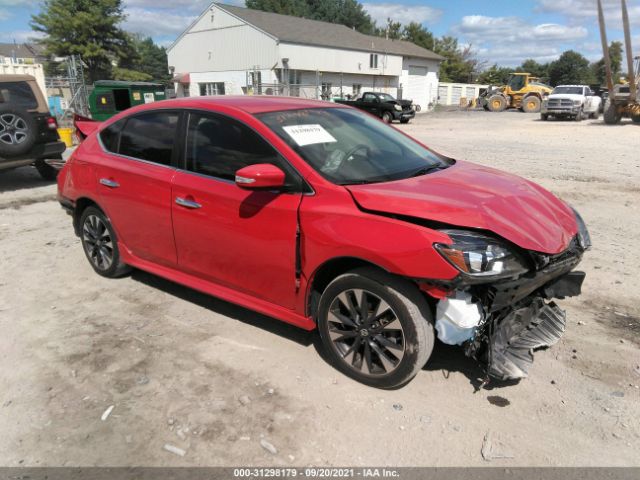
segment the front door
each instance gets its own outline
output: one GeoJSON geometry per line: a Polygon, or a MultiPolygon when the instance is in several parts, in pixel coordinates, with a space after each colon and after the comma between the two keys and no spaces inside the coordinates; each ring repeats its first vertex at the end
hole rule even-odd
{"type": "Polygon", "coordinates": [[[186,171],[178,171],[174,179],[172,194],[173,221],[179,268],[188,273],[218,284],[255,296],[284,307],[294,309],[296,293],[296,246],[297,214],[302,194],[242,190],[234,184],[236,170],[252,164],[273,163],[284,169],[288,176],[293,174],[273,147],[248,126],[228,117],[211,113],[191,113],[188,120],[185,150],[186,171]]]}
{"type": "Polygon", "coordinates": [[[176,170],[172,165],[173,148],[177,130],[179,114],[175,112],[155,111],[132,116],[105,129],[100,135],[102,143],[109,156],[97,169],[98,190],[101,203],[122,241],[136,257],[170,266],[176,266],[176,252],[171,219],[171,185],[176,170]]]}

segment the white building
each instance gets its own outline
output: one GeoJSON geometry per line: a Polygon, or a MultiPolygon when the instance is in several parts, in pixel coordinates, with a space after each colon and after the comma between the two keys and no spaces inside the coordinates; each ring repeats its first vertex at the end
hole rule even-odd
{"type": "Polygon", "coordinates": [[[174,72],[177,96],[190,96],[224,94],[271,94],[292,95],[311,98],[354,95],[366,90],[383,91],[405,99],[410,99],[425,108],[436,103],[438,94],[438,75],[441,56],[409,42],[364,35],[346,26],[220,4],[212,4],[168,49],[169,69],[174,72]]]}

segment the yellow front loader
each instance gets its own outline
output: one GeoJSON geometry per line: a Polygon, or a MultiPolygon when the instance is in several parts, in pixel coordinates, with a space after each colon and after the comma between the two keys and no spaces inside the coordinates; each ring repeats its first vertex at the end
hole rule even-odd
{"type": "Polygon", "coordinates": [[[628,12],[626,1],[621,0],[623,27],[625,39],[625,47],[628,73],[626,81],[614,85],[602,4],[601,0],[597,0],[599,22],[605,65],[607,85],[609,94],[604,107],[604,120],[606,124],[618,124],[623,117],[630,117],[635,123],[640,123],[640,61],[634,62],[628,12]]]}
{"type": "Polygon", "coordinates": [[[513,73],[509,78],[507,85],[495,89],[489,88],[478,100],[478,104],[490,111],[497,112],[503,111],[510,108],[517,108],[527,113],[536,113],[540,112],[543,97],[553,92],[551,87],[541,82],[539,78],[533,76],[528,73],[513,73]]]}

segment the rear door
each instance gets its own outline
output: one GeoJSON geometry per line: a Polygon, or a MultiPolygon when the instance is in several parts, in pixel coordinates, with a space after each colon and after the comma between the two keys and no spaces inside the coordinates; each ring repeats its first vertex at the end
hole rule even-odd
{"type": "Polygon", "coordinates": [[[175,147],[180,113],[176,111],[155,110],[134,115],[114,124],[100,133],[100,139],[107,156],[98,168],[97,180],[101,204],[110,218],[120,238],[132,253],[139,258],[168,266],[176,266],[176,251],[171,222],[171,183],[176,171],[174,166],[176,151],[175,147]]]}
{"type": "Polygon", "coordinates": [[[298,186],[288,193],[244,190],[235,185],[235,172],[245,166],[261,163],[275,164],[286,172],[289,185],[300,185],[300,179],[272,146],[250,127],[232,118],[210,112],[191,112],[186,123],[185,158],[186,170],[177,172],[173,184],[173,221],[179,269],[201,278],[288,308],[294,308],[296,295],[296,260],[297,214],[302,195],[298,186]]]}

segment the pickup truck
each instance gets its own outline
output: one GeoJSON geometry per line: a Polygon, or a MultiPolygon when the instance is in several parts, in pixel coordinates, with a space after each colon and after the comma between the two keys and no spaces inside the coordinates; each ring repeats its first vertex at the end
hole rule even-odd
{"type": "Polygon", "coordinates": [[[591,91],[590,86],[580,85],[562,85],[556,87],[549,96],[543,100],[541,110],[541,118],[544,122],[551,116],[558,118],[569,118],[580,121],[586,118],[598,119],[600,114],[602,99],[591,91]]]}
{"type": "Polygon", "coordinates": [[[365,92],[354,101],[344,100],[336,100],[336,103],[347,105],[366,111],[380,118],[386,123],[392,123],[393,120],[397,120],[404,124],[408,123],[411,119],[415,117],[415,111],[410,100],[398,100],[389,94],[377,92],[365,92]]]}

